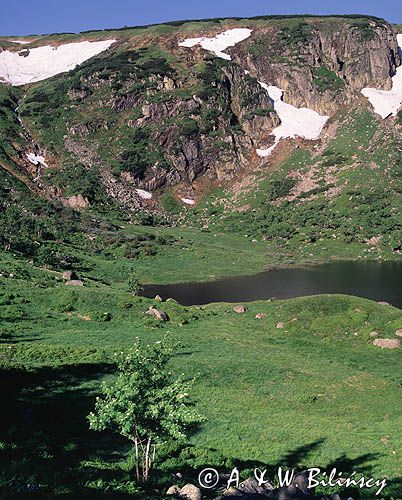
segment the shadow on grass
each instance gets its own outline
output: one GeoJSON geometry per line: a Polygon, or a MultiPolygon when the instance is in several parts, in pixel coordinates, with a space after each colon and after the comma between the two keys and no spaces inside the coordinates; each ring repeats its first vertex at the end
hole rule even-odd
{"type": "MultiPolygon", "coordinates": [[[[90,432],[86,416],[94,408],[95,394],[94,390],[99,392],[99,378],[110,372],[112,366],[106,364],[90,365],[69,365],[61,368],[45,368],[29,371],[22,369],[0,370],[0,389],[4,405],[1,414],[0,441],[0,498],[93,498],[99,496],[95,490],[87,485],[93,481],[129,481],[128,475],[121,467],[114,470],[103,467],[105,463],[126,461],[127,443],[114,434],[90,432]]],[[[114,496],[115,498],[126,498],[125,494],[114,496]]]]}
{"type": "MultiPolygon", "coordinates": [[[[165,455],[160,457],[160,466],[155,473],[154,482],[146,492],[135,487],[127,467],[128,442],[115,434],[90,432],[86,417],[93,408],[101,377],[110,373],[113,368],[110,364],[82,364],[33,370],[17,369],[0,369],[0,389],[3,403],[1,412],[0,441],[0,498],[17,500],[26,498],[57,499],[102,498],[106,495],[111,498],[122,499],[126,498],[147,500],[160,498],[168,486],[179,482],[176,475],[179,471],[183,477],[182,481],[197,483],[198,474],[203,468],[213,466],[224,473],[237,466],[240,471],[248,472],[257,467],[267,470],[269,479],[275,477],[279,467],[301,469],[311,466],[309,455],[323,444],[323,440],[318,440],[290,451],[276,464],[266,464],[256,461],[222,457],[216,450],[206,449],[184,444],[167,449],[165,455]]],[[[366,454],[353,459],[342,456],[327,464],[313,464],[327,471],[335,467],[346,475],[356,470],[368,477],[372,474],[372,465],[379,456],[366,454]]],[[[390,481],[386,491],[387,498],[398,495],[402,490],[402,483],[400,479],[390,481]]],[[[366,498],[351,489],[342,493],[344,497],[366,498]]]]}

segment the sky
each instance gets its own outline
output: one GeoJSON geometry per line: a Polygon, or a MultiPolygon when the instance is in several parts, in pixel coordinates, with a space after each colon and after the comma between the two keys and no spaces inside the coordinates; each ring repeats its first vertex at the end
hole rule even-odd
{"type": "Polygon", "coordinates": [[[92,29],[99,29],[159,23],[171,20],[194,19],[214,17],[228,17],[235,16],[242,17],[273,14],[294,14],[298,13],[321,14],[339,14],[354,13],[375,15],[396,23],[402,23],[402,0],[351,0],[347,1],[337,0],[17,0],[0,0],[0,36],[39,34],[61,32],[77,32],[92,29]]]}

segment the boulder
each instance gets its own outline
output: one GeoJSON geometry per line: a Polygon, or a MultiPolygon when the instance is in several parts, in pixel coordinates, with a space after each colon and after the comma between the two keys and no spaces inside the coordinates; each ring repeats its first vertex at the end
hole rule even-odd
{"type": "Polygon", "coordinates": [[[390,306],[390,304],[388,302],[384,301],[378,301],[378,303],[379,305],[390,306]]]}
{"type": "Polygon", "coordinates": [[[402,347],[402,342],[398,339],[375,339],[373,343],[373,345],[378,346],[376,347],[391,349],[396,349],[402,347]]]}
{"type": "Polygon", "coordinates": [[[245,306],[241,305],[237,305],[232,309],[238,314],[244,314],[247,310],[247,308],[245,306]]]}
{"type": "Polygon", "coordinates": [[[63,280],[68,281],[74,280],[78,280],[78,277],[75,271],[64,271],[62,275],[63,280]]]}
{"type": "Polygon", "coordinates": [[[264,493],[264,492],[273,490],[275,488],[269,482],[264,484],[260,486],[258,485],[258,481],[254,478],[248,478],[239,485],[238,490],[244,493],[264,493]]]}
{"type": "Polygon", "coordinates": [[[176,485],[169,488],[166,493],[167,496],[174,496],[183,500],[201,500],[202,496],[201,494],[201,490],[197,487],[191,484],[187,484],[181,489],[176,485]]]}
{"type": "Polygon", "coordinates": [[[402,337],[402,329],[398,329],[397,331],[396,329],[395,335],[399,337],[402,337]]]}
{"type": "Polygon", "coordinates": [[[165,311],[161,310],[158,309],[151,305],[146,313],[147,314],[154,317],[160,321],[169,321],[169,317],[165,311]]]}
{"type": "Polygon", "coordinates": [[[174,485],[169,488],[166,493],[167,496],[178,496],[180,493],[180,488],[176,485],[174,485]]]}
{"type": "Polygon", "coordinates": [[[70,280],[66,282],[66,285],[71,286],[84,286],[84,284],[82,280],[70,280]]]}
{"type": "Polygon", "coordinates": [[[266,315],[265,313],[260,313],[256,314],[255,318],[258,319],[263,319],[267,316],[266,315]]]}
{"type": "Polygon", "coordinates": [[[281,322],[280,322],[276,324],[276,328],[279,329],[283,329],[285,327],[285,323],[281,322]]]}
{"type": "Polygon", "coordinates": [[[163,301],[162,297],[160,295],[156,295],[154,299],[155,300],[161,302],[163,301]]]}
{"type": "Polygon", "coordinates": [[[220,499],[222,500],[227,498],[225,497],[239,497],[243,495],[241,491],[240,491],[236,488],[232,486],[231,486],[223,492],[223,495],[216,500],[220,499]]]}
{"type": "Polygon", "coordinates": [[[187,500],[201,500],[202,496],[201,491],[199,488],[191,484],[186,484],[180,491],[180,498],[187,500]]]}
{"type": "Polygon", "coordinates": [[[375,331],[372,331],[372,333],[371,331],[369,335],[371,338],[375,338],[379,336],[379,333],[375,331]]]}
{"type": "Polygon", "coordinates": [[[62,201],[65,206],[75,209],[80,209],[85,208],[89,206],[89,202],[88,199],[81,194],[77,194],[70,197],[62,201]]]}

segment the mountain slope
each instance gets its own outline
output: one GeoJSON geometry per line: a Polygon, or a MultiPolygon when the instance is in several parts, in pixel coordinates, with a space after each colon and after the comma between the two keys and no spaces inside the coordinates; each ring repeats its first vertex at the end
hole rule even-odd
{"type": "MultiPolygon", "coordinates": [[[[199,205],[205,193],[220,187],[227,189],[229,197],[235,196],[230,213],[226,213],[227,228],[237,227],[242,233],[248,226],[265,238],[308,239],[331,235],[332,228],[340,239],[361,242],[379,237],[397,253],[400,249],[401,186],[398,142],[400,138],[398,119],[379,120],[361,91],[367,87],[389,90],[400,60],[395,30],[383,20],[363,17],[309,17],[191,22],[116,31],[28,38],[23,46],[21,59],[29,58],[41,43],[63,48],[67,42],[81,43],[117,40],[110,48],[69,72],[19,89],[0,86],[5,98],[1,104],[4,127],[1,163],[46,197],[75,208],[116,203],[128,209],[177,212],[194,204],[199,205]],[[251,203],[243,187],[257,172],[259,181],[252,182],[258,200],[251,203]],[[369,221],[361,223],[356,207],[371,197],[378,201],[361,216],[369,221]],[[354,148],[338,135],[358,132],[360,143],[354,148]],[[379,224],[369,222],[377,203],[382,207],[379,224]],[[318,220],[310,232],[311,216],[319,210],[325,225],[318,220]],[[265,208],[252,212],[245,208],[256,204],[265,208]],[[284,141],[279,138],[295,135],[302,137],[284,141]],[[301,157],[298,168],[291,159],[301,157]],[[289,213],[296,218],[289,224],[289,213]],[[346,107],[356,110],[345,114],[346,107]]],[[[8,51],[21,51],[21,46],[9,41],[4,42],[8,51]]]]}

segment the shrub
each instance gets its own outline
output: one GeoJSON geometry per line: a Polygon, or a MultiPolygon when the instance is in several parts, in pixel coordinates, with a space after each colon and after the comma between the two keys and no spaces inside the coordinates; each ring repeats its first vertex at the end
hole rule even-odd
{"type": "Polygon", "coordinates": [[[162,207],[167,213],[172,214],[178,214],[182,209],[181,205],[179,203],[173,196],[171,193],[165,192],[161,197],[160,202],[162,207]]]}
{"type": "Polygon", "coordinates": [[[132,295],[137,296],[141,294],[143,290],[143,288],[136,274],[133,273],[129,278],[128,281],[128,288],[132,295]]]}
{"type": "Polygon", "coordinates": [[[328,90],[338,90],[345,86],[345,82],[333,71],[329,70],[327,66],[323,65],[318,68],[313,69],[313,75],[314,83],[319,91],[322,93],[328,90]]]}

